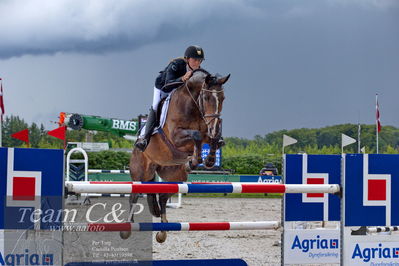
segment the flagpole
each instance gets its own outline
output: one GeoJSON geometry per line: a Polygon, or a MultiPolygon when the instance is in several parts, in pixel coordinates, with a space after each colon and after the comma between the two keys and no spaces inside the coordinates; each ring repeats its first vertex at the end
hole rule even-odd
{"type": "MultiPolygon", "coordinates": [[[[66,150],[67,143],[66,134],[65,135],[64,141],[64,145],[63,149],[66,150]]],[[[65,131],[66,133],[67,128],[65,125],[65,131]]]]}
{"type": "Polygon", "coordinates": [[[379,141],[378,122],[377,112],[379,112],[378,103],[378,94],[376,94],[376,152],[378,155],[379,151],[379,142],[378,139],[379,141]]]}

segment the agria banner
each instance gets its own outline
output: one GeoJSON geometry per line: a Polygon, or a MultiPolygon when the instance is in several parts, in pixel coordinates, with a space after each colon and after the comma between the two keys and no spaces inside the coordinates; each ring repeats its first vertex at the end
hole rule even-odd
{"type": "MultiPolygon", "coordinates": [[[[329,264],[339,264],[341,258],[340,253],[341,246],[339,225],[340,215],[340,198],[336,195],[332,195],[321,193],[305,193],[301,194],[285,194],[284,205],[284,239],[283,243],[284,261],[285,264],[312,264],[316,265],[329,264]],[[315,229],[310,226],[314,221],[328,221],[335,224],[335,228],[325,229],[315,229]]],[[[286,155],[285,160],[285,184],[340,184],[341,174],[341,155],[312,155],[302,154],[300,155],[286,155]]]]}
{"type": "Polygon", "coordinates": [[[351,154],[345,156],[344,181],[344,199],[345,205],[344,226],[344,265],[399,265],[399,235],[395,233],[374,233],[359,235],[355,233],[361,228],[369,227],[399,226],[399,155],[373,154],[351,154]]]}

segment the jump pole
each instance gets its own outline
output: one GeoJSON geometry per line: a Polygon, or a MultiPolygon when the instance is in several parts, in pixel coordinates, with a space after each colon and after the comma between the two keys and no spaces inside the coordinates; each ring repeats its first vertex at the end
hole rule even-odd
{"type": "MultiPolygon", "coordinates": [[[[130,174],[130,170],[112,170],[92,169],[88,169],[88,174],[130,174]]],[[[178,208],[180,208],[182,204],[182,195],[183,194],[179,193],[177,202],[172,202],[172,198],[170,198],[167,204],[167,207],[178,208]]],[[[115,197],[128,196],[125,194],[106,194],[104,195],[99,193],[95,193],[95,194],[92,193],[88,196],[98,196],[96,197],[107,196],[115,197]]],[[[89,181],[88,179],[84,181],[89,181]]]]}
{"type": "Polygon", "coordinates": [[[196,222],[168,223],[82,223],[64,224],[62,227],[62,231],[67,232],[103,232],[126,231],[216,231],[239,230],[276,230],[280,228],[280,223],[277,221],[259,221],[255,222],[196,222]]]}
{"type": "Polygon", "coordinates": [[[388,226],[384,227],[369,227],[365,230],[367,230],[367,233],[373,233],[388,232],[392,232],[399,231],[399,226],[388,226]]]}
{"type": "Polygon", "coordinates": [[[272,184],[226,183],[222,184],[218,183],[160,183],[156,184],[128,182],[66,182],[66,187],[69,193],[151,193],[332,193],[332,194],[340,192],[340,186],[335,184],[324,184],[320,185],[312,184],[307,185],[295,184],[272,184]]]}

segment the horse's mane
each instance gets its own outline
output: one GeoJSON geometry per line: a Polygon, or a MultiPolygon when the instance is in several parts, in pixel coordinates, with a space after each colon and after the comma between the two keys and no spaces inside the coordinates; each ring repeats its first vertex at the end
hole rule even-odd
{"type": "Polygon", "coordinates": [[[193,76],[188,80],[193,83],[200,83],[204,82],[205,78],[209,77],[208,85],[210,86],[217,85],[217,79],[221,77],[220,74],[217,74],[213,75],[204,69],[198,69],[193,71],[193,76]]]}
{"type": "Polygon", "coordinates": [[[193,83],[199,82],[203,82],[206,76],[211,75],[209,72],[204,69],[200,69],[202,68],[194,70],[192,75],[190,79],[188,80],[191,82],[195,82],[193,83]]]}
{"type": "MultiPolygon", "coordinates": [[[[188,81],[191,84],[200,83],[202,84],[207,76],[211,76],[211,79],[210,84],[216,84],[216,83],[218,76],[219,75],[212,75],[206,70],[201,68],[199,69],[194,70],[192,75],[188,81]]],[[[185,82],[178,82],[182,84],[176,89],[178,90],[182,90],[185,88],[184,83],[185,82]]]]}

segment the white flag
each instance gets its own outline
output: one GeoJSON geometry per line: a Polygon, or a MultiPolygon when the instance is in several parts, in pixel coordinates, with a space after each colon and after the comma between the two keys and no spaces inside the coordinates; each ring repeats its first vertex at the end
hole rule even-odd
{"type": "Polygon", "coordinates": [[[361,149],[361,151],[364,155],[366,152],[366,148],[364,145],[361,149]]]}
{"type": "Polygon", "coordinates": [[[284,134],[283,137],[283,147],[284,147],[297,143],[297,140],[291,137],[284,134]]]}
{"type": "Polygon", "coordinates": [[[344,134],[341,134],[342,138],[342,147],[344,147],[348,145],[352,144],[356,142],[356,139],[350,137],[344,134]]]}

